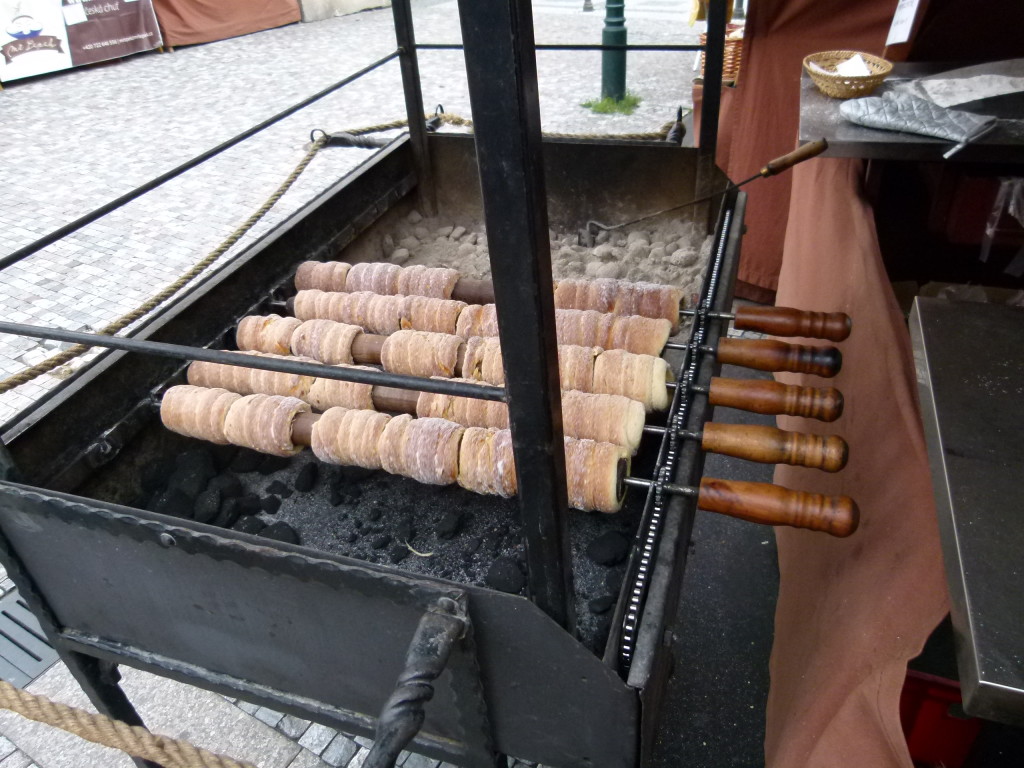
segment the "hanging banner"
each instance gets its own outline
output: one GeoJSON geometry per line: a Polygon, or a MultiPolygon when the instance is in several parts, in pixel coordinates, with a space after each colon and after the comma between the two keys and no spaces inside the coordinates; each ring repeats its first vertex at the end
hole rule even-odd
{"type": "Polygon", "coordinates": [[[153,49],[163,44],[151,0],[6,0],[0,0],[0,54],[0,81],[8,81],[117,58],[153,49]]]}
{"type": "Polygon", "coordinates": [[[60,0],[0,0],[0,80],[5,81],[62,70],[73,66],[60,0]]]}
{"type": "Polygon", "coordinates": [[[65,12],[75,6],[82,7],[77,17],[85,19],[79,23],[67,22],[67,35],[71,49],[72,62],[75,66],[103,61],[153,49],[162,44],[156,17],[151,0],[88,0],[83,3],[68,3],[65,7],[65,12]]]}

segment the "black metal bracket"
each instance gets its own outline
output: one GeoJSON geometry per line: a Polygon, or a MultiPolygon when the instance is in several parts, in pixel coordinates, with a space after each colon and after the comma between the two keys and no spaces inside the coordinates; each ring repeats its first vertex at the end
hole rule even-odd
{"type": "Polygon", "coordinates": [[[464,602],[442,597],[424,613],[408,649],[405,666],[397,681],[395,690],[389,698],[378,719],[375,742],[364,764],[365,768],[393,768],[400,752],[419,731],[425,719],[424,707],[434,696],[434,682],[444,670],[455,643],[464,636],[469,626],[469,619],[464,602]]]}

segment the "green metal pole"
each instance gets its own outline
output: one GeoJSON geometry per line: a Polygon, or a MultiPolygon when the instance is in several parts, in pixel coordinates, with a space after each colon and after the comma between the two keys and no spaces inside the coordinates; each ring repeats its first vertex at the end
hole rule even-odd
{"type": "MultiPolygon", "coordinates": [[[[602,54],[602,98],[609,98],[620,102],[626,95],[626,50],[604,50],[602,54]]],[[[606,4],[606,12],[602,34],[602,45],[626,45],[627,41],[624,13],[624,0],[608,0],[606,4]]]]}

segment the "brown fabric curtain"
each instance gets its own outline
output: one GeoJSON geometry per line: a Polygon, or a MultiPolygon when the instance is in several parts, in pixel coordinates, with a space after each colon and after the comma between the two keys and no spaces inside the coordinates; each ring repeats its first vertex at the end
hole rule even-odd
{"type": "Polygon", "coordinates": [[[165,44],[170,46],[203,43],[251,33],[300,21],[300,11],[297,0],[153,0],[165,44]]]}
{"type": "MultiPolygon", "coordinates": [[[[800,418],[779,418],[781,428],[844,436],[851,446],[848,467],[836,474],[779,466],[774,482],[791,488],[853,497],[861,507],[861,528],[846,540],[788,528],[776,529],[780,575],[766,730],[766,764],[769,768],[912,767],[899,721],[898,703],[908,660],[918,654],[931,631],[947,612],[947,597],[930,476],[917,401],[915,372],[906,325],[892,293],[878,247],[872,210],[860,195],[861,161],[817,159],[795,168],[777,304],[801,308],[848,312],[853,318],[852,336],[841,344],[844,366],[833,382],[846,396],[845,413],[831,425],[800,418]]],[[[822,387],[821,378],[779,374],[785,382],[822,387]]]]}
{"type": "MultiPolygon", "coordinates": [[[[838,3],[815,0],[752,0],[745,32],[743,62],[737,87],[727,90],[720,125],[718,163],[732,180],[744,179],[757,172],[769,160],[793,150],[798,135],[800,79],[803,57],[812,52],[836,49],[855,49],[880,55],[897,0],[866,0],[838,3]]],[[[747,213],[748,233],[745,238],[738,278],[754,290],[740,291],[751,298],[768,301],[776,288],[782,259],[785,224],[789,210],[791,175],[785,174],[751,183],[747,213]]]]}

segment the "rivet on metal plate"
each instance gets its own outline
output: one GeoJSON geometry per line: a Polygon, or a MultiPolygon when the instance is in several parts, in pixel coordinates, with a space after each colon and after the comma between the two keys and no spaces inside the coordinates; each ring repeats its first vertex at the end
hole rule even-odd
{"type": "Polygon", "coordinates": [[[176,541],[173,536],[167,533],[161,533],[159,537],[159,541],[161,545],[168,548],[176,546],[176,541]]]}

